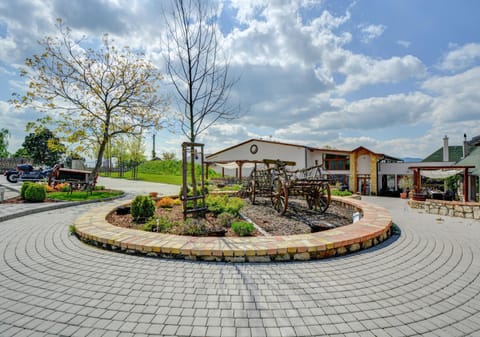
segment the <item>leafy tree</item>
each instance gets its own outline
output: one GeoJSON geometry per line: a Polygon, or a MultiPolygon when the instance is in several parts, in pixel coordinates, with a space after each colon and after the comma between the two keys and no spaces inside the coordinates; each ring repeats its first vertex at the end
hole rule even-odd
{"type": "Polygon", "coordinates": [[[66,149],[64,145],[61,143],[59,138],[57,137],[47,128],[37,127],[35,131],[26,136],[22,146],[34,163],[52,166],[59,162],[66,149]]]}
{"type": "Polygon", "coordinates": [[[162,76],[158,70],[140,54],[132,52],[128,47],[117,49],[106,33],[102,38],[102,47],[97,50],[91,48],[85,49],[82,43],[84,39],[74,40],[69,29],[58,18],[57,23],[59,34],[54,37],[47,36],[38,43],[45,49],[42,53],[26,59],[26,69],[22,70],[21,75],[29,79],[29,90],[24,96],[14,94],[12,101],[19,107],[29,106],[42,111],[56,112],[56,124],[68,142],[80,144],[75,150],[82,151],[97,143],[96,163],[91,175],[96,176],[100,168],[107,144],[113,138],[122,134],[139,135],[144,128],[160,128],[163,115],[166,110],[165,101],[157,93],[162,76]]]}
{"type": "Polygon", "coordinates": [[[166,151],[162,153],[162,160],[166,161],[170,160],[174,160],[175,158],[175,153],[173,152],[168,152],[166,151]]]}
{"type": "Polygon", "coordinates": [[[30,154],[28,152],[25,148],[21,147],[11,156],[14,158],[30,158],[30,154]]]}
{"type": "Polygon", "coordinates": [[[9,155],[7,148],[8,148],[8,141],[9,133],[8,129],[3,128],[1,129],[0,130],[0,158],[7,158],[9,155]]]}
{"type": "MultiPolygon", "coordinates": [[[[175,0],[172,15],[167,17],[168,35],[167,43],[168,51],[166,55],[167,73],[176,90],[179,101],[180,108],[183,112],[181,120],[181,130],[191,143],[195,143],[198,135],[220,119],[232,119],[238,116],[236,110],[228,104],[231,89],[235,82],[228,79],[229,65],[227,58],[222,55],[218,37],[218,26],[216,22],[217,17],[214,8],[210,7],[208,1],[198,0],[175,0]]],[[[194,190],[196,192],[194,152],[192,147],[190,164],[191,168],[191,178],[194,190]]]]}
{"type": "Polygon", "coordinates": [[[129,137],[129,140],[128,138],[126,144],[127,154],[127,158],[137,164],[143,162],[141,161],[145,161],[146,157],[145,153],[146,149],[145,145],[142,139],[142,137],[129,137]]]}

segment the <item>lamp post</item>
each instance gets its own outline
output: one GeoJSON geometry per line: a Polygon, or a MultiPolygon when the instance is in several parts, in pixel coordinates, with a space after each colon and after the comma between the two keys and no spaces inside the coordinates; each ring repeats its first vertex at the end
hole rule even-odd
{"type": "Polygon", "coordinates": [[[152,160],[155,160],[156,156],[155,147],[155,136],[156,138],[155,132],[152,137],[153,137],[152,153],[152,160]]]}

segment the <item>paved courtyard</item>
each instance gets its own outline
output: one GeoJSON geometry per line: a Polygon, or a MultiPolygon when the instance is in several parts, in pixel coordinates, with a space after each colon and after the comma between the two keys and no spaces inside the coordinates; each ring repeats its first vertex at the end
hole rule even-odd
{"type": "Polygon", "coordinates": [[[338,258],[305,262],[254,264],[209,263],[139,257],[102,250],[86,245],[68,233],[68,227],[80,214],[97,205],[86,205],[35,214],[0,222],[0,336],[306,336],[480,336],[480,221],[434,216],[409,209],[405,200],[382,198],[363,198],[389,209],[402,232],[375,248],[338,258]]]}

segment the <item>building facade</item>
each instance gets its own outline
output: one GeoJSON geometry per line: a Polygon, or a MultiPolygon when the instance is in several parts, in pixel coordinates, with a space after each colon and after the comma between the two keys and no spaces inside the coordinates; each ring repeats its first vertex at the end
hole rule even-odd
{"type": "Polygon", "coordinates": [[[337,183],[345,189],[364,195],[376,195],[399,196],[401,192],[407,192],[415,189],[414,182],[414,171],[421,172],[415,168],[428,167],[430,171],[439,166],[439,171],[449,167],[454,169],[456,165],[472,165],[476,167],[469,170],[469,201],[477,198],[479,186],[478,179],[480,172],[480,136],[475,137],[470,141],[465,140],[463,146],[449,146],[448,137],[444,137],[442,146],[422,161],[414,162],[406,162],[388,155],[374,152],[362,146],[349,151],[326,148],[319,148],[260,139],[251,139],[206,156],[206,162],[208,166],[225,176],[235,177],[241,180],[249,176],[254,167],[262,168],[264,159],[288,161],[293,163],[288,169],[294,170],[317,166],[321,166],[323,175],[333,183],[337,183]]]}
{"type": "Polygon", "coordinates": [[[376,194],[378,189],[378,169],[380,161],[398,161],[398,159],[374,152],[364,147],[358,147],[352,151],[348,151],[325,148],[318,148],[259,139],[251,139],[207,156],[206,161],[207,165],[223,175],[236,177],[240,180],[248,177],[254,167],[263,167],[263,159],[288,161],[295,163],[287,169],[294,170],[308,168],[314,166],[321,166],[325,177],[347,189],[363,194],[376,194]]]}

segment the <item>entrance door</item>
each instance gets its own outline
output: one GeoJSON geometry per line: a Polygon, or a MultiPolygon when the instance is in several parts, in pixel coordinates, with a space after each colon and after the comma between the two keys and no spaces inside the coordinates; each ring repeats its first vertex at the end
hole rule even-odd
{"type": "Polygon", "coordinates": [[[370,195],[370,176],[368,175],[364,175],[362,176],[358,176],[357,179],[357,193],[361,194],[362,195],[370,195]]]}

